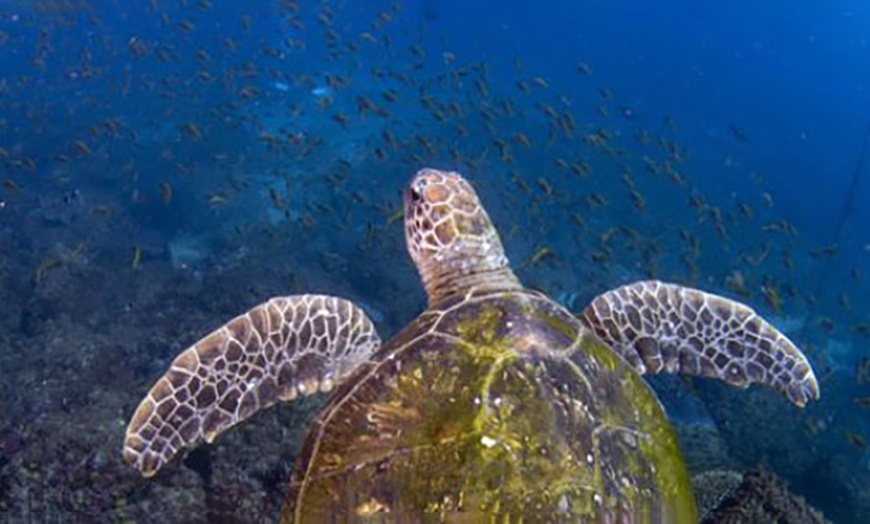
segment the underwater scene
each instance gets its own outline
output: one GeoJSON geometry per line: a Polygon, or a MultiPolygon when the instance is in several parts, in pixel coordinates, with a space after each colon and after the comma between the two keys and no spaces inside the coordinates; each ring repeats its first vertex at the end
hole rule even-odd
{"type": "Polygon", "coordinates": [[[868,523],[870,515],[870,5],[858,1],[559,0],[538,4],[508,0],[0,0],[0,523],[532,522],[868,523]]]}

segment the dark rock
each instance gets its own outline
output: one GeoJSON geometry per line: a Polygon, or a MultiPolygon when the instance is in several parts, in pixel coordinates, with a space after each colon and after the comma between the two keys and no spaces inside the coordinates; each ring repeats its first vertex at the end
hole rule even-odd
{"type": "Polygon", "coordinates": [[[25,446],[24,438],[17,432],[11,429],[2,435],[2,451],[4,456],[11,457],[23,450],[25,446]]]}
{"type": "Polygon", "coordinates": [[[210,485],[213,474],[211,455],[209,446],[201,446],[191,451],[184,459],[184,465],[196,472],[203,480],[206,485],[210,485]]]}
{"type": "Polygon", "coordinates": [[[54,316],[55,312],[50,302],[39,299],[34,299],[29,301],[21,313],[19,323],[19,329],[22,335],[28,338],[34,337],[43,331],[46,322],[54,316]]]}
{"type": "Polygon", "coordinates": [[[700,524],[828,524],[824,516],[812,507],[802,498],[790,492],[786,484],[773,473],[761,467],[757,467],[743,475],[742,482],[712,511],[702,520],[700,524]]]}

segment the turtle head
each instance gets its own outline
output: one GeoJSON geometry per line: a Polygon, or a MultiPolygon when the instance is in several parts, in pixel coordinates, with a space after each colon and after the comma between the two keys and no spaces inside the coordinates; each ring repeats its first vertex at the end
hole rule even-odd
{"type": "Polygon", "coordinates": [[[518,283],[510,268],[498,234],[472,186],[460,174],[427,168],[419,171],[410,182],[405,193],[405,231],[409,252],[423,281],[431,304],[451,294],[475,287],[519,287],[518,283]]]}

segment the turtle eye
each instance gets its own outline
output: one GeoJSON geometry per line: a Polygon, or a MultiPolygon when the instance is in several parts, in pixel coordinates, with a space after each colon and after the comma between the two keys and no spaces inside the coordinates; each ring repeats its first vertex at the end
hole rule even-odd
{"type": "Polygon", "coordinates": [[[409,194],[412,201],[415,202],[420,202],[422,199],[422,195],[420,191],[413,187],[412,186],[409,190],[409,194]]]}

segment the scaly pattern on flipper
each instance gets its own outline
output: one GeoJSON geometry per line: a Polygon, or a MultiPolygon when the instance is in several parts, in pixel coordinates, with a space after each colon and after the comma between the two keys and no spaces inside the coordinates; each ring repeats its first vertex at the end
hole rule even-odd
{"type": "Polygon", "coordinates": [[[380,347],[381,341],[372,323],[363,310],[346,300],[322,295],[298,295],[274,298],[235,318],[180,354],[139,405],[128,426],[124,447],[124,459],[146,476],[151,476],[182,449],[194,445],[203,439],[210,443],[218,434],[276,402],[331,389],[371,356],[380,347]]]}
{"type": "Polygon", "coordinates": [[[745,387],[753,383],[767,385],[783,393],[798,406],[803,406],[810,400],[819,398],[819,386],[810,364],[802,353],[789,339],[747,306],[733,300],[694,289],[656,281],[643,281],[621,287],[598,296],[579,316],[599,337],[616,351],[640,373],[667,371],[718,378],[738,387],[745,387]]]}

